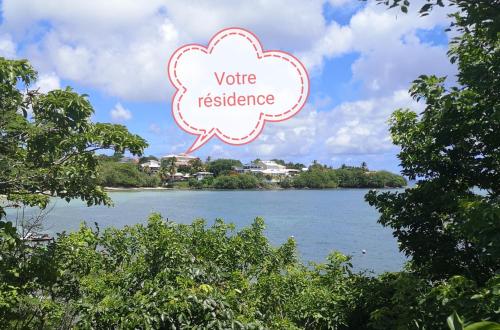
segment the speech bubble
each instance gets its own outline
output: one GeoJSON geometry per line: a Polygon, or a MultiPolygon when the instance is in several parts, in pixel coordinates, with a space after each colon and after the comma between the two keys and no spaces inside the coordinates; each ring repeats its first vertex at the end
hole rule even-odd
{"type": "Polygon", "coordinates": [[[215,136],[225,143],[232,145],[242,145],[254,141],[262,131],[267,121],[274,122],[284,121],[294,116],[303,108],[309,94],[309,80],[307,72],[303,64],[291,54],[278,50],[264,51],[259,39],[250,31],[239,28],[229,28],[220,31],[213,36],[206,47],[198,44],[187,44],[177,49],[170,58],[168,66],[169,78],[176,90],[172,100],[172,111],[173,117],[179,127],[188,133],[198,136],[186,153],[190,153],[198,149],[215,136]]]}

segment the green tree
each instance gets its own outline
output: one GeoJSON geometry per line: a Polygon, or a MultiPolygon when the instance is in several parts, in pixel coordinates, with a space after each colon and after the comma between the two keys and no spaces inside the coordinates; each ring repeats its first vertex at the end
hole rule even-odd
{"type": "Polygon", "coordinates": [[[156,156],[150,155],[148,156],[144,156],[139,159],[139,164],[142,164],[147,162],[151,160],[155,160],[158,161],[158,158],[156,156]]]}
{"type": "MultiPolygon", "coordinates": [[[[450,60],[458,65],[458,86],[445,88],[445,79],[432,76],[421,76],[414,83],[410,91],[415,100],[426,102],[425,110],[419,115],[406,109],[396,111],[391,118],[391,132],[394,143],[402,148],[399,154],[404,175],[419,182],[415,187],[401,192],[368,193],[366,199],[381,212],[380,223],[393,229],[402,251],[412,258],[412,269],[431,279],[443,279],[459,274],[483,283],[500,270],[500,207],[499,203],[500,183],[500,84],[500,18],[498,1],[482,0],[475,1],[453,0],[449,4],[457,8],[452,27],[460,33],[452,42],[449,51],[450,60]]],[[[420,11],[425,14],[435,5],[442,5],[441,1],[427,1],[420,11]]],[[[409,1],[383,1],[398,6],[405,12],[409,1]]]]}
{"type": "Polygon", "coordinates": [[[110,156],[110,160],[117,162],[121,160],[124,156],[124,153],[123,152],[115,151],[111,157],[110,156]]]}
{"type": "Polygon", "coordinates": [[[254,189],[259,187],[262,183],[255,175],[249,174],[239,174],[235,175],[220,175],[213,180],[212,187],[218,189],[254,189]]]}
{"type": "Polygon", "coordinates": [[[337,169],[327,168],[319,164],[310,167],[308,171],[302,172],[288,179],[281,182],[281,186],[285,188],[292,186],[298,188],[313,188],[317,189],[343,187],[344,188],[367,188],[402,187],[406,185],[406,180],[401,176],[385,171],[374,171],[368,172],[360,168],[354,167],[345,167],[337,169]]]}
{"type": "Polygon", "coordinates": [[[273,161],[278,164],[281,165],[282,165],[286,166],[286,162],[284,160],[280,159],[271,159],[271,161],[273,161]]]}
{"type": "Polygon", "coordinates": [[[162,159],[160,166],[160,176],[164,182],[165,181],[170,180],[174,176],[177,171],[177,167],[176,163],[177,161],[175,157],[168,157],[170,158],[162,159]]]}
{"type": "Polygon", "coordinates": [[[160,185],[160,178],[156,175],[150,175],[138,169],[138,165],[130,163],[108,162],[102,162],[99,177],[99,181],[102,186],[109,187],[155,187],[160,185]]]}
{"type": "Polygon", "coordinates": [[[305,165],[301,163],[296,163],[290,162],[286,164],[286,168],[293,169],[301,170],[306,167],[305,165]]]}
{"type": "MultiPolygon", "coordinates": [[[[46,257],[47,249],[33,248],[21,240],[11,222],[5,221],[5,208],[11,206],[18,207],[24,205],[45,208],[51,196],[68,200],[78,198],[90,205],[112,203],[100,185],[98,175],[100,157],[94,152],[107,149],[114,150],[116,154],[122,154],[127,150],[133,154],[140,155],[147,144],[140,136],[130,134],[124,126],[91,122],[90,118],[93,113],[93,109],[86,96],[77,94],[69,88],[43,93],[30,89],[31,84],[36,80],[37,74],[27,61],[0,59],[0,197],[0,283],[0,323],[3,328],[31,329],[30,322],[36,319],[36,328],[56,328],[52,323],[53,316],[61,311],[56,302],[45,298],[55,294],[47,287],[47,283],[53,283],[64,270],[57,271],[51,268],[55,260],[46,257]],[[54,313],[47,317],[48,310],[54,313]]],[[[67,329],[64,322],[59,322],[59,327],[67,329]]]]}
{"type": "Polygon", "coordinates": [[[126,149],[133,154],[140,155],[147,144],[140,136],[130,134],[124,126],[101,123],[93,123],[89,120],[94,111],[86,96],[77,94],[69,88],[43,93],[30,89],[30,85],[36,80],[37,74],[27,61],[0,59],[0,195],[5,195],[5,201],[0,206],[0,219],[4,214],[4,207],[18,203],[27,205],[45,207],[50,196],[67,199],[79,198],[91,205],[104,203],[109,204],[110,200],[98,183],[98,156],[94,153],[99,150],[110,149],[122,154],[126,149]]]}
{"type": "MultiPolygon", "coordinates": [[[[47,248],[39,248],[16,256],[27,261],[18,281],[23,287],[15,297],[7,297],[0,289],[0,322],[5,329],[111,328],[128,329],[211,328],[260,329],[347,329],[348,320],[355,318],[355,284],[364,279],[352,274],[349,258],[339,253],[332,253],[325,264],[306,267],[298,263],[294,239],[288,239],[282,246],[274,247],[264,235],[264,221],[258,218],[248,227],[235,231],[235,227],[219,219],[210,227],[202,219],[187,225],[167,221],[154,213],[146,223],[120,228],[108,228],[102,231],[84,225],[76,232],[62,235],[47,248]],[[5,308],[5,297],[15,303],[5,308]]],[[[0,256],[7,256],[9,249],[1,249],[0,256]]],[[[11,283],[2,281],[0,286],[11,283]]]]}
{"type": "Polygon", "coordinates": [[[217,159],[212,161],[207,164],[207,170],[212,173],[216,176],[220,175],[221,174],[227,174],[231,172],[232,172],[234,167],[241,167],[242,163],[238,160],[232,159],[217,159]]]}
{"type": "Polygon", "coordinates": [[[202,171],[206,170],[205,169],[205,167],[203,163],[199,158],[194,158],[196,159],[193,159],[188,162],[190,169],[190,173],[194,173],[202,171]]]}

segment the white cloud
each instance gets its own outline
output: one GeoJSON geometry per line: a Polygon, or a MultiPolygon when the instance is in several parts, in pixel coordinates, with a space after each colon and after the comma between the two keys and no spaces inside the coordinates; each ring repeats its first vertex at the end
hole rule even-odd
{"type": "Polygon", "coordinates": [[[421,74],[432,74],[453,76],[456,71],[455,66],[449,63],[446,53],[446,47],[430,45],[421,41],[417,36],[417,30],[428,30],[438,27],[443,28],[449,24],[449,20],[446,15],[449,9],[437,8],[429,15],[425,17],[420,17],[417,10],[418,4],[412,6],[413,10],[406,14],[402,14],[398,9],[390,10],[383,6],[378,6],[373,0],[352,16],[348,25],[341,26],[335,22],[331,22],[323,35],[310,50],[298,54],[313,72],[320,70],[325,59],[334,58],[350,53],[359,54],[359,58],[352,64],[353,81],[360,81],[368,95],[385,95],[397,89],[408,87],[410,82],[421,74]]]}
{"type": "Polygon", "coordinates": [[[247,146],[237,148],[213,142],[211,152],[212,156],[221,157],[231,155],[243,158],[249,157],[307,159],[311,162],[312,158],[328,162],[340,155],[343,160],[348,156],[367,155],[395,154],[396,148],[392,143],[389,133],[387,121],[393,111],[399,108],[410,108],[417,111],[422,110],[422,105],[417,103],[411,98],[406,90],[397,90],[388,96],[371,98],[352,102],[345,102],[327,111],[318,111],[310,105],[306,106],[298,115],[287,121],[274,124],[268,123],[259,139],[247,146]]]}
{"type": "Polygon", "coordinates": [[[250,29],[260,37],[266,48],[291,50],[295,51],[308,49],[316,39],[324,33],[325,25],[325,20],[322,14],[323,1],[315,0],[310,1],[296,0],[252,1],[241,1],[225,0],[221,1],[200,2],[178,1],[168,2],[167,9],[174,24],[196,40],[200,40],[204,43],[216,32],[220,29],[235,26],[250,29]]]}
{"type": "Polygon", "coordinates": [[[353,79],[361,81],[368,92],[379,94],[385,94],[389,91],[401,88],[407,88],[416,77],[422,74],[435,74],[440,76],[445,75],[454,76],[456,68],[450,64],[446,54],[446,48],[439,46],[433,46],[421,43],[413,36],[405,37],[405,43],[396,44],[389,48],[377,48],[362,54],[354,63],[352,67],[353,79]]]}
{"type": "MultiPolygon", "coordinates": [[[[232,26],[248,28],[260,36],[266,49],[285,49],[298,55],[312,72],[319,70],[324,60],[353,52],[361,54],[353,66],[354,79],[361,81],[368,92],[378,94],[408,85],[409,80],[426,70],[450,75],[454,69],[446,60],[445,49],[424,44],[414,36],[417,29],[429,29],[448,21],[445,10],[439,8],[423,19],[414,9],[407,16],[396,10],[390,10],[371,1],[353,15],[348,25],[343,26],[333,21],[328,23],[323,16],[323,1],[282,0],[272,1],[235,1],[199,2],[156,0],[145,2],[130,0],[84,0],[67,2],[63,0],[7,0],[2,3],[3,19],[2,30],[8,31],[25,44],[23,56],[29,57],[40,71],[55,72],[59,77],[102,90],[111,95],[130,100],[167,100],[172,92],[166,73],[167,62],[171,53],[182,44],[194,41],[204,43],[219,29],[232,26]]],[[[358,1],[328,0],[334,10],[342,10],[358,1]]],[[[0,37],[0,48],[12,53],[14,48],[11,40],[0,37]]],[[[412,3],[412,9],[420,6],[412,3]]]]}
{"type": "Polygon", "coordinates": [[[387,121],[393,111],[399,108],[411,108],[417,111],[421,106],[411,99],[411,98],[406,90],[397,90],[389,96],[351,102],[345,102],[324,115],[323,121],[327,123],[328,133],[323,132],[325,151],[330,154],[371,154],[383,153],[394,149],[389,133],[387,121]]]}
{"type": "Polygon", "coordinates": [[[0,56],[8,58],[12,58],[15,57],[16,53],[16,46],[14,42],[12,40],[11,36],[7,34],[0,34],[0,56]]]}
{"type": "Polygon", "coordinates": [[[110,111],[110,114],[113,120],[117,122],[130,120],[132,117],[132,113],[128,110],[123,107],[120,103],[117,103],[114,108],[110,111]]]}
{"type": "Polygon", "coordinates": [[[42,74],[39,76],[37,81],[35,85],[35,89],[39,89],[40,92],[45,93],[56,89],[60,89],[61,88],[60,84],[60,80],[58,76],[54,73],[51,73],[47,74],[42,74]]]}
{"type": "Polygon", "coordinates": [[[330,58],[343,55],[350,51],[352,51],[354,42],[352,30],[346,26],[341,26],[337,23],[332,21],[321,38],[317,40],[311,49],[301,53],[298,56],[304,63],[309,70],[314,70],[320,68],[325,58],[330,58]]]}
{"type": "Polygon", "coordinates": [[[253,2],[218,1],[209,3],[159,0],[140,2],[134,0],[112,1],[86,0],[68,2],[61,0],[7,0],[2,3],[4,22],[2,27],[15,33],[18,39],[26,42],[26,54],[41,71],[55,71],[63,79],[69,79],[88,86],[98,88],[112,95],[131,100],[166,100],[173,89],[168,82],[166,66],[170,55],[181,44],[194,41],[204,43],[218,30],[230,26],[239,26],[248,28],[261,36],[266,48],[283,48],[289,50],[304,50],[309,48],[314,40],[324,33],[325,24],[321,9],[323,3],[318,0],[306,2],[298,0],[289,1],[253,2]]]}
{"type": "Polygon", "coordinates": [[[141,100],[152,100],[165,99],[170,95],[166,92],[170,89],[166,72],[166,67],[169,54],[177,44],[177,32],[168,19],[156,18],[153,24],[140,27],[127,38],[120,33],[107,35],[101,37],[96,35],[94,39],[90,38],[86,41],[86,36],[81,36],[84,40],[77,42],[67,40],[65,34],[57,31],[52,31],[47,34],[40,43],[32,46],[29,50],[30,55],[38,66],[54,68],[62,78],[74,80],[90,86],[99,88],[110,94],[128,99],[141,100]],[[107,45],[102,43],[107,39],[107,45]]]}

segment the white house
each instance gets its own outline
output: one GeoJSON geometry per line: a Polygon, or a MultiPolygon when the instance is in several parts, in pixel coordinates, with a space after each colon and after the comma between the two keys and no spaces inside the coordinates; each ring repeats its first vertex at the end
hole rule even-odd
{"type": "Polygon", "coordinates": [[[185,174],[181,173],[182,172],[178,172],[171,176],[171,180],[172,179],[175,181],[180,181],[184,179],[185,174]]]}
{"type": "Polygon", "coordinates": [[[193,176],[199,181],[200,181],[206,178],[214,176],[213,175],[213,173],[209,172],[198,172],[193,174],[193,176]]]}
{"type": "Polygon", "coordinates": [[[286,169],[287,173],[289,176],[293,176],[298,174],[302,171],[301,170],[295,169],[286,169]]]}
{"type": "Polygon", "coordinates": [[[178,154],[172,154],[161,157],[162,161],[163,160],[170,158],[175,158],[175,165],[176,167],[183,166],[189,166],[189,162],[192,160],[193,160],[198,158],[185,153],[182,153],[178,154]]]}
{"type": "Polygon", "coordinates": [[[282,175],[286,175],[287,173],[286,166],[279,164],[274,161],[259,161],[257,164],[261,166],[263,170],[262,172],[264,173],[282,175]]]}
{"type": "Polygon", "coordinates": [[[243,167],[235,168],[235,171],[239,173],[251,173],[255,174],[259,173],[269,177],[269,181],[274,182],[279,182],[283,177],[294,175],[299,173],[301,171],[294,169],[287,169],[286,166],[279,164],[274,161],[257,161],[259,162],[246,164],[243,167]]]}
{"type": "Polygon", "coordinates": [[[156,160],[149,160],[149,161],[144,163],[140,165],[141,167],[144,171],[148,171],[152,173],[157,173],[160,169],[160,162],[156,160]]]}
{"type": "Polygon", "coordinates": [[[254,163],[247,163],[249,164],[245,164],[241,167],[233,167],[234,170],[238,173],[259,173],[264,169],[261,165],[254,163]]]}

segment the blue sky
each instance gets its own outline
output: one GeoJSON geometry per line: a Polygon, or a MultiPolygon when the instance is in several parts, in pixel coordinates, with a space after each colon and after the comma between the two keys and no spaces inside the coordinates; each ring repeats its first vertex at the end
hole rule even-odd
{"type": "Polygon", "coordinates": [[[409,83],[420,74],[454,75],[455,69],[445,56],[449,36],[444,31],[448,24],[446,9],[436,10],[425,18],[418,17],[416,5],[408,15],[376,5],[373,1],[363,2],[355,0],[303,1],[299,0],[253,1],[180,1],[152,0],[147,2],[127,0],[9,0],[1,2],[0,43],[0,56],[29,59],[41,75],[36,86],[45,91],[69,85],[79,92],[88,94],[95,109],[94,121],[121,123],[147,139],[150,145],[146,152],[157,156],[185,151],[196,138],[180,130],[171,119],[170,100],[173,90],[168,81],[166,68],[168,59],[177,47],[190,42],[206,43],[220,29],[233,26],[247,28],[259,36],[265,49],[279,49],[293,53],[307,66],[311,80],[311,92],[307,105],[297,116],[284,123],[268,123],[260,137],[254,143],[238,147],[226,145],[214,139],[194,154],[203,158],[231,157],[246,160],[257,158],[280,158],[309,164],[313,159],[336,167],[343,163],[356,165],[364,161],[373,169],[398,170],[397,148],[392,145],[387,130],[387,119],[395,108],[406,107],[421,110],[423,105],[415,103],[407,94],[409,83]]]}

